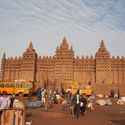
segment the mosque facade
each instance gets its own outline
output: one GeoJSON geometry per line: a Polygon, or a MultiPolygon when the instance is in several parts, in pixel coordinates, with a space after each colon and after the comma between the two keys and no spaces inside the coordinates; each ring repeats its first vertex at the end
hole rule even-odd
{"type": "Polygon", "coordinates": [[[37,54],[33,47],[32,42],[31,42],[29,46],[23,54],[22,57],[17,58],[17,57],[6,58],[6,56],[4,52],[1,64],[1,71],[0,80],[9,82],[10,81],[18,80],[33,81],[37,88],[38,87],[53,87],[60,88],[64,86],[64,84],[67,84],[73,82],[77,82],[80,84],[87,84],[89,83],[94,84],[98,83],[99,84],[125,84],[125,59],[122,55],[121,59],[118,55],[115,59],[115,56],[111,57],[110,56],[110,52],[108,52],[102,39],[98,52],[96,52],[95,57],[91,56],[90,59],[87,55],[86,57],[82,56],[81,59],[79,56],[75,57],[74,58],[74,53],[72,45],[70,48],[69,46],[65,37],[64,37],[62,42],[56,49],[56,55],[52,57],[51,56],[47,57],[44,56],[42,57],[37,54]]]}

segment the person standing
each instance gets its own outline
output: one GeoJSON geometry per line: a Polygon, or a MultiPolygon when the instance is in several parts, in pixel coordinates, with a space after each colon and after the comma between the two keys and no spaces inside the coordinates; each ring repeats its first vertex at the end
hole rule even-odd
{"type": "Polygon", "coordinates": [[[120,92],[118,88],[118,100],[120,97],[120,92]]]}
{"type": "Polygon", "coordinates": [[[0,109],[9,108],[10,107],[11,101],[9,97],[8,98],[7,93],[8,92],[4,91],[3,90],[2,97],[0,97],[0,109]]]}
{"type": "Polygon", "coordinates": [[[31,88],[29,91],[29,101],[33,101],[32,100],[33,93],[31,88]]]}
{"type": "Polygon", "coordinates": [[[114,91],[110,90],[110,97],[113,98],[113,92],[114,91]]]}
{"type": "Polygon", "coordinates": [[[49,93],[49,97],[51,100],[52,96],[52,89],[50,87],[49,93]]]}
{"type": "Polygon", "coordinates": [[[87,100],[86,99],[86,95],[81,95],[80,104],[80,109],[82,113],[83,115],[86,109],[87,100]]]}
{"type": "Polygon", "coordinates": [[[115,95],[115,90],[113,88],[113,95],[112,93],[114,99],[115,95]]]}
{"type": "Polygon", "coordinates": [[[53,97],[53,100],[54,104],[57,104],[57,99],[56,92],[53,97]]]}
{"type": "Polygon", "coordinates": [[[39,102],[41,99],[41,88],[38,88],[37,95],[39,102]]]}
{"type": "Polygon", "coordinates": [[[75,114],[77,118],[79,118],[79,114],[80,110],[79,112],[80,108],[80,98],[79,89],[78,89],[76,94],[74,94],[73,99],[74,110],[74,114],[75,114]]]}
{"type": "Polygon", "coordinates": [[[44,102],[45,104],[45,95],[46,91],[43,87],[41,94],[43,104],[44,102]]]}
{"type": "Polygon", "coordinates": [[[69,90],[66,96],[67,98],[67,104],[70,104],[71,102],[71,94],[69,90]]]}
{"type": "Polygon", "coordinates": [[[62,94],[63,99],[65,95],[65,92],[63,88],[62,88],[61,92],[62,94]]]}
{"type": "Polygon", "coordinates": [[[56,90],[56,94],[60,94],[59,93],[58,87],[56,90]]]}
{"type": "Polygon", "coordinates": [[[93,103],[93,96],[90,96],[88,99],[88,108],[91,112],[92,111],[94,110],[93,103]]]}

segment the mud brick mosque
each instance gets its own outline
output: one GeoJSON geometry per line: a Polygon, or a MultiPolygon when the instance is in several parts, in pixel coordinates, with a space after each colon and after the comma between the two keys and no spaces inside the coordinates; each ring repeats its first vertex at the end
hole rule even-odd
{"type": "Polygon", "coordinates": [[[55,86],[59,88],[63,87],[63,85],[69,83],[73,81],[77,81],[81,84],[86,84],[90,83],[95,84],[118,85],[124,85],[125,83],[125,59],[124,57],[120,58],[118,55],[116,59],[113,55],[112,59],[110,56],[110,52],[108,52],[102,39],[98,52],[96,52],[95,57],[91,56],[90,59],[88,56],[79,58],[79,56],[78,55],[75,59],[74,55],[73,46],[69,47],[69,46],[65,37],[64,36],[62,44],[61,44],[59,48],[57,45],[56,52],[56,56],[51,57],[44,57],[38,56],[33,47],[32,42],[31,42],[29,46],[23,54],[22,57],[17,58],[17,57],[13,58],[13,57],[7,59],[5,54],[4,52],[1,64],[1,75],[0,80],[3,81],[9,81],[20,80],[20,79],[28,81],[33,81],[37,88],[38,87],[51,87],[55,86]]]}

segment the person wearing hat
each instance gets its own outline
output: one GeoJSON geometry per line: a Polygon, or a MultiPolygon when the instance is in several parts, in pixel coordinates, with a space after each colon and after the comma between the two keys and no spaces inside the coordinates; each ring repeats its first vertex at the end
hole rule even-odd
{"type": "Polygon", "coordinates": [[[7,93],[8,92],[4,91],[3,90],[2,97],[0,97],[0,109],[9,108],[10,107],[11,101],[9,97],[8,98],[7,93]]]}

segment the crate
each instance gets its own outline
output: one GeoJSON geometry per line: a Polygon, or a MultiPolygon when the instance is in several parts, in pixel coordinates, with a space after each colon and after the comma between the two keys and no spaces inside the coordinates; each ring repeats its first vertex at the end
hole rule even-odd
{"type": "Polygon", "coordinates": [[[21,109],[0,109],[0,125],[25,125],[25,110],[21,109]]]}

